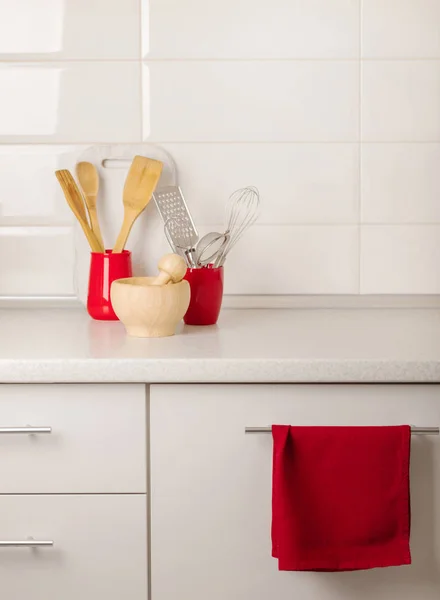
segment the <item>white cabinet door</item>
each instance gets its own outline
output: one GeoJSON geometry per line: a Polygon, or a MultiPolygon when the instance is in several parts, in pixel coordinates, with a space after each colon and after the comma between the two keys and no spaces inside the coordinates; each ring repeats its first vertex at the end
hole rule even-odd
{"type": "Polygon", "coordinates": [[[412,520],[413,566],[344,573],[278,572],[276,560],[272,559],[270,539],[272,442],[270,434],[244,434],[244,426],[264,426],[276,423],[311,425],[364,425],[409,423],[420,426],[440,426],[440,386],[425,385],[152,385],[151,390],[151,487],[152,599],[157,600],[365,600],[375,598],[382,600],[435,600],[440,599],[440,438],[413,436],[411,464],[412,520]]]}
{"type": "Polygon", "coordinates": [[[122,384],[56,384],[52,385],[0,385],[0,494],[25,493],[146,493],[146,390],[144,385],[122,384]],[[35,427],[51,427],[51,433],[11,433],[9,428],[25,428],[29,425],[35,427]]]}
{"type": "Polygon", "coordinates": [[[53,547],[29,548],[0,547],[0,596],[6,600],[147,600],[147,548],[146,497],[142,495],[116,495],[24,496],[0,496],[0,542],[23,541],[30,537],[40,541],[54,541],[53,547]]]}

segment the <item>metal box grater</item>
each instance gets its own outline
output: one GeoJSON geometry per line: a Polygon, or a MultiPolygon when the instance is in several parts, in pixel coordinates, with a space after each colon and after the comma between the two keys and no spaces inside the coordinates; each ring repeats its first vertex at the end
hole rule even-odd
{"type": "Polygon", "coordinates": [[[167,186],[156,190],[153,195],[154,200],[158,210],[164,223],[168,223],[171,218],[173,224],[173,228],[176,232],[181,240],[186,240],[188,248],[194,246],[197,241],[199,236],[184,198],[180,187],[176,186],[167,186]]]}

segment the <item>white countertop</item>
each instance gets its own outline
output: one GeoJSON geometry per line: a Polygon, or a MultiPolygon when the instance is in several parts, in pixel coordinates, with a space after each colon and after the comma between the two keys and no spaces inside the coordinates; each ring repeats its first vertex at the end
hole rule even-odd
{"type": "Polygon", "coordinates": [[[0,383],[31,382],[256,382],[440,382],[440,309],[359,309],[223,310],[217,327],[181,327],[179,336],[159,339],[140,339],[127,337],[121,323],[92,321],[83,309],[2,309],[0,313],[0,383]]]}

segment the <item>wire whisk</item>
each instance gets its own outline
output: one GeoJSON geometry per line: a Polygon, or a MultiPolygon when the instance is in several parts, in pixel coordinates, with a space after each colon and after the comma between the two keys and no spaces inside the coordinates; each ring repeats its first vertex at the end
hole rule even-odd
{"type": "Polygon", "coordinates": [[[229,236],[223,248],[219,253],[215,261],[215,267],[223,266],[227,256],[231,250],[249,227],[257,220],[259,215],[260,197],[258,189],[252,185],[235,191],[229,198],[226,209],[227,215],[227,228],[224,234],[229,236]]]}

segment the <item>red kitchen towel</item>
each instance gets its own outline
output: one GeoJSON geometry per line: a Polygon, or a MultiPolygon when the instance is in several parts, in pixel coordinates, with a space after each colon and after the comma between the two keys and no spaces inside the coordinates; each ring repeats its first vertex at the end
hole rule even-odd
{"type": "Polygon", "coordinates": [[[410,426],[372,427],[297,427],[285,425],[272,425],[273,436],[272,555],[278,559],[280,571],[339,571],[365,569],[411,564],[409,543],[410,518],[409,475],[410,441],[410,426]]]}

